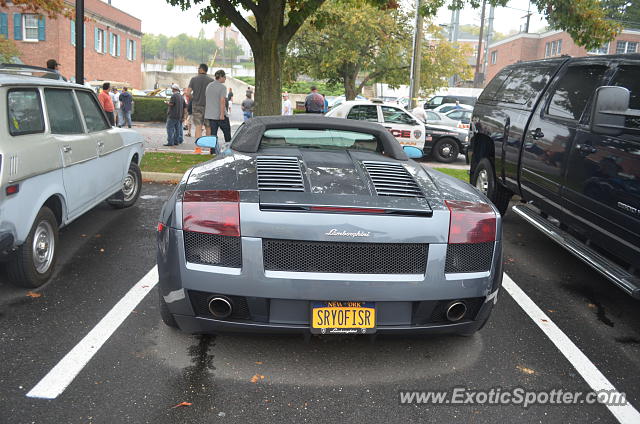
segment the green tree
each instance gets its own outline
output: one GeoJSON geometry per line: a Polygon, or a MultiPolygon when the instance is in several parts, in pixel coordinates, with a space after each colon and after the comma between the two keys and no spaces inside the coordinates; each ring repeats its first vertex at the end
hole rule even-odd
{"type": "Polygon", "coordinates": [[[5,38],[4,36],[0,35],[0,63],[13,63],[20,53],[15,43],[11,40],[5,38]]]}
{"type": "Polygon", "coordinates": [[[606,12],[607,17],[620,23],[623,27],[631,29],[640,29],[640,0],[602,0],[603,8],[606,12]]]}
{"type": "MultiPolygon", "coordinates": [[[[256,98],[258,115],[278,114],[280,110],[281,76],[283,59],[289,42],[306,20],[318,10],[327,0],[166,0],[167,2],[184,10],[200,5],[200,20],[204,23],[215,21],[222,25],[229,25],[233,23],[249,42],[254,55],[256,75],[256,98]],[[251,25],[243,15],[243,11],[249,11],[255,18],[255,26],[251,25]]],[[[615,22],[607,20],[599,0],[531,0],[539,12],[543,13],[552,27],[565,30],[571,35],[575,42],[588,48],[595,48],[612,39],[619,31],[621,26],[615,22]]],[[[427,16],[433,16],[448,0],[427,0],[419,12],[427,16]]],[[[482,3],[478,0],[452,0],[449,8],[460,9],[469,4],[477,9],[482,3]]],[[[368,3],[385,8],[396,8],[399,3],[395,0],[368,0],[368,3]]],[[[509,0],[490,0],[490,4],[505,6],[509,0]]],[[[342,0],[330,0],[336,2],[342,0]]]]}
{"type": "Polygon", "coordinates": [[[429,26],[428,31],[431,35],[430,39],[425,41],[423,51],[421,66],[421,73],[420,84],[421,94],[426,95],[431,93],[439,88],[447,85],[447,79],[452,76],[457,75],[460,79],[465,80],[471,79],[473,76],[472,68],[468,61],[469,56],[473,54],[473,49],[468,45],[449,42],[444,39],[441,35],[438,27],[434,26],[429,26]]]}
{"type": "Polygon", "coordinates": [[[300,74],[305,74],[317,79],[325,79],[331,84],[343,85],[346,98],[352,101],[366,84],[383,81],[393,85],[399,85],[407,79],[410,61],[412,35],[409,20],[406,14],[399,10],[383,10],[359,0],[346,0],[327,3],[312,18],[308,20],[292,40],[285,63],[285,78],[289,81],[294,80],[300,74]]]}

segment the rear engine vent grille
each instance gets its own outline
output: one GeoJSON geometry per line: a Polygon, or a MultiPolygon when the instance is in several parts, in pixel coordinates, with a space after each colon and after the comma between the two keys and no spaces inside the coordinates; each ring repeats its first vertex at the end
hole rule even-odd
{"type": "Polygon", "coordinates": [[[256,164],[258,183],[258,189],[264,191],[290,191],[305,192],[303,177],[298,158],[292,157],[262,156],[256,158],[256,164]]]}
{"type": "Polygon", "coordinates": [[[449,244],[447,248],[447,252],[445,269],[445,273],[458,273],[479,272],[490,271],[492,259],[493,258],[494,242],[485,242],[483,243],[461,244],[449,244]]]}
{"type": "Polygon", "coordinates": [[[419,197],[424,197],[424,196],[419,186],[408,171],[400,164],[386,162],[362,161],[374,185],[377,195],[382,196],[419,197]]]}
{"type": "Polygon", "coordinates": [[[184,231],[184,240],[186,261],[190,263],[229,267],[239,268],[242,266],[241,245],[241,237],[214,235],[188,231],[184,231]]]}
{"type": "Polygon", "coordinates": [[[341,273],[370,274],[424,274],[426,270],[428,244],[406,243],[368,243],[346,242],[325,242],[263,239],[264,270],[298,272],[341,273]]]}

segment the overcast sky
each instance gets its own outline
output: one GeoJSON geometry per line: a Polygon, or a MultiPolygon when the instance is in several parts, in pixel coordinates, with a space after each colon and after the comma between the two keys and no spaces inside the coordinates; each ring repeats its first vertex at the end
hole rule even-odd
{"type": "MultiPolygon", "coordinates": [[[[193,7],[189,10],[184,12],[178,7],[171,6],[164,0],[112,0],[112,5],[142,20],[142,29],[143,33],[163,34],[170,36],[186,33],[195,37],[203,27],[208,38],[212,37],[217,26],[214,22],[206,25],[201,24],[198,18],[198,7],[193,7]]],[[[524,17],[529,3],[528,0],[511,0],[508,8],[496,8],[494,27],[495,31],[506,33],[513,30],[517,31],[525,21],[524,17]]],[[[480,9],[467,8],[461,12],[460,24],[480,24],[480,9]]],[[[534,13],[531,17],[530,32],[540,31],[547,24],[533,8],[534,13]]],[[[451,17],[451,11],[443,7],[435,19],[435,23],[442,24],[449,24],[451,17]]],[[[411,4],[411,0],[404,0],[411,4]]],[[[487,6],[487,17],[489,11],[487,6]]]]}

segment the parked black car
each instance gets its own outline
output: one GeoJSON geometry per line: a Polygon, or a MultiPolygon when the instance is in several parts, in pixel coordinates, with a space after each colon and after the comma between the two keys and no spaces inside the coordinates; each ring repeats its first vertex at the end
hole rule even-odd
{"type": "Polygon", "coordinates": [[[425,143],[423,151],[426,157],[431,155],[437,161],[445,163],[450,163],[455,161],[461,153],[465,154],[469,144],[468,139],[468,129],[452,127],[450,126],[425,124],[425,143]]]}
{"type": "Polygon", "coordinates": [[[465,104],[470,106],[474,106],[477,100],[476,97],[469,96],[447,95],[442,96],[435,96],[428,100],[424,105],[424,109],[433,109],[443,104],[450,103],[456,103],[456,101],[460,102],[461,104],[465,104]]]}
{"type": "Polygon", "coordinates": [[[504,68],[487,86],[479,98],[473,112],[470,145],[467,158],[471,166],[471,183],[487,194],[504,215],[513,194],[519,195],[526,204],[514,206],[514,211],[634,297],[640,297],[640,54],[619,55],[576,58],[563,57],[554,59],[520,63],[504,68]]]}

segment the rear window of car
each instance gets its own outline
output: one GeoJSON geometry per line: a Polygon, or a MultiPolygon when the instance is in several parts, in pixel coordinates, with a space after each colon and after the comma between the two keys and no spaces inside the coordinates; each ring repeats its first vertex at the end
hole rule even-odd
{"type": "Polygon", "coordinates": [[[284,129],[271,129],[264,132],[260,144],[260,148],[273,147],[286,147],[326,149],[333,150],[361,150],[374,152],[381,151],[381,143],[374,135],[356,132],[325,129],[326,130],[320,130],[286,128],[284,129]]]}
{"type": "Polygon", "coordinates": [[[39,90],[32,88],[17,88],[9,90],[7,97],[7,101],[8,123],[9,131],[12,136],[40,133],[44,132],[44,120],[42,107],[39,90]]]}

